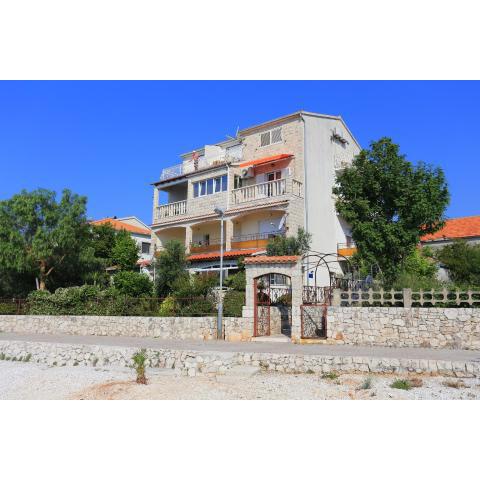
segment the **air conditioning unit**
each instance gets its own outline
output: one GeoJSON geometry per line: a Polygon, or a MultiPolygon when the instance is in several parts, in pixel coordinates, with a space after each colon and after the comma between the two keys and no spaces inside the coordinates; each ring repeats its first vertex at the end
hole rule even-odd
{"type": "Polygon", "coordinates": [[[242,169],[241,173],[241,177],[244,178],[253,178],[254,176],[254,169],[253,167],[250,167],[242,169]]]}

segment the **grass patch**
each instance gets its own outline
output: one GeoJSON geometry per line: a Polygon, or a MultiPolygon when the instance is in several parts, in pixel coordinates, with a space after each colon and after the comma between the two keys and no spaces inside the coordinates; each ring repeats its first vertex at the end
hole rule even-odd
{"type": "Polygon", "coordinates": [[[358,388],[360,390],[367,390],[372,388],[373,380],[370,376],[366,378],[358,388]]]}
{"type": "Polygon", "coordinates": [[[336,379],[339,377],[338,373],[334,372],[325,372],[327,373],[323,373],[321,377],[323,379],[335,380],[336,379]]]}
{"type": "Polygon", "coordinates": [[[404,390],[410,390],[412,387],[412,385],[410,381],[406,379],[397,379],[389,386],[392,388],[404,390]]]}

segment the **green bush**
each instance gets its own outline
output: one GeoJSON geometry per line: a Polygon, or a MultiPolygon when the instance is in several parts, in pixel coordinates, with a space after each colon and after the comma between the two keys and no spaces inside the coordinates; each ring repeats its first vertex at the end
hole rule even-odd
{"type": "Polygon", "coordinates": [[[406,390],[410,390],[412,387],[412,385],[408,379],[397,379],[389,386],[392,388],[406,390]]]}
{"type": "Polygon", "coordinates": [[[216,308],[213,299],[207,298],[194,298],[183,301],[180,301],[179,308],[177,314],[179,316],[191,317],[189,316],[210,316],[216,314],[216,308]]]}
{"type": "Polygon", "coordinates": [[[246,275],[244,270],[226,278],[224,284],[228,287],[238,291],[242,291],[245,292],[246,286],[246,275]]]}
{"type": "Polygon", "coordinates": [[[119,271],[113,278],[114,288],[119,291],[119,293],[130,297],[151,296],[153,292],[153,283],[146,274],[133,271],[119,271]]]}
{"type": "Polygon", "coordinates": [[[245,304],[245,291],[228,290],[225,295],[223,302],[223,310],[224,316],[229,317],[242,317],[242,308],[245,304]]]}
{"type": "Polygon", "coordinates": [[[17,312],[17,305],[12,301],[11,301],[7,303],[0,303],[0,315],[15,315],[17,312]]]}
{"type": "Polygon", "coordinates": [[[174,297],[172,296],[167,296],[169,297],[165,298],[160,306],[158,313],[158,316],[165,317],[175,316],[176,313],[178,309],[178,306],[174,297]]]}

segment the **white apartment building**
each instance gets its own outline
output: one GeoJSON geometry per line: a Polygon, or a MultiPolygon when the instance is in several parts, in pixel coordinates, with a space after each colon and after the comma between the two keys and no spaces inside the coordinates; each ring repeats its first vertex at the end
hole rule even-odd
{"type": "MultiPolygon", "coordinates": [[[[237,137],[182,154],[182,163],[163,169],[159,180],[154,182],[152,240],[155,249],[161,250],[167,240],[176,239],[184,244],[193,272],[219,271],[220,243],[220,217],[215,208],[224,211],[225,243],[224,267],[226,271],[236,269],[238,257],[261,254],[272,237],[276,235],[295,235],[300,226],[312,234],[311,250],[319,252],[349,255],[353,252],[349,228],[336,213],[332,193],[336,172],[350,164],[361,148],[341,117],[301,111],[241,130],[237,137]]],[[[319,269],[316,283],[328,285],[329,279],[327,269],[319,269]]],[[[341,274],[341,265],[337,263],[330,266],[333,271],[341,274]]]]}

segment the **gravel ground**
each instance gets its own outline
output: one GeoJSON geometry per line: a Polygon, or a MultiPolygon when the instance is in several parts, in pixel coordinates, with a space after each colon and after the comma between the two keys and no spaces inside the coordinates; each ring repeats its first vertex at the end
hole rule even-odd
{"type": "Polygon", "coordinates": [[[0,361],[0,399],[204,399],[480,399],[480,379],[458,379],[421,376],[409,377],[415,384],[415,379],[419,379],[424,384],[408,391],[391,388],[390,385],[398,376],[380,375],[371,376],[371,387],[364,389],[360,388],[367,378],[366,375],[345,374],[333,379],[325,379],[315,374],[298,375],[262,372],[252,375],[248,372],[216,377],[186,377],[174,375],[172,370],[151,369],[147,371],[148,385],[138,385],[132,381],[133,371],[127,368],[55,367],[37,364],[0,361]]]}

